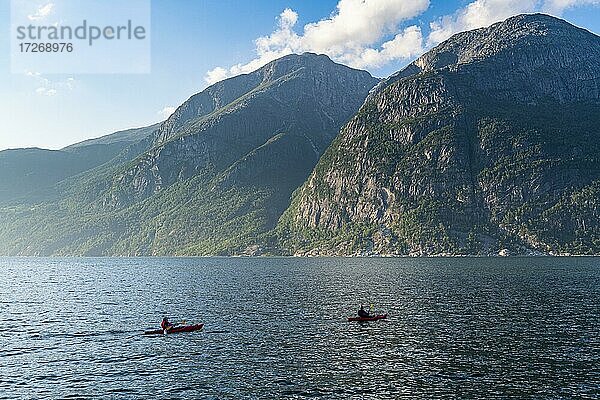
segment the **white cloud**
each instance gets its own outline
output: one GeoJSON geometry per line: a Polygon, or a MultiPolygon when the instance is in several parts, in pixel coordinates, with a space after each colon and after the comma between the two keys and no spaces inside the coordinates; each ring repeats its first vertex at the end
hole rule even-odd
{"type": "Polygon", "coordinates": [[[206,74],[205,81],[211,84],[230,76],[250,72],[276,59],[291,53],[313,52],[327,54],[333,59],[359,68],[376,67],[392,60],[410,57],[422,51],[422,37],[419,27],[409,27],[389,41],[380,46],[376,45],[385,37],[396,32],[400,23],[421,14],[429,7],[429,0],[340,0],[333,15],[326,19],[305,25],[300,36],[293,29],[298,19],[297,13],[289,8],[285,9],[279,16],[277,29],[269,35],[255,39],[257,57],[247,63],[235,65],[229,68],[217,67],[206,74]]]}
{"type": "Polygon", "coordinates": [[[163,119],[167,119],[170,116],[175,112],[176,108],[172,106],[165,106],[163,109],[157,112],[157,115],[160,115],[163,119]]]}
{"type": "Polygon", "coordinates": [[[287,7],[280,15],[278,21],[278,27],[271,35],[257,38],[255,42],[257,57],[251,61],[245,64],[238,64],[229,68],[217,67],[207,72],[205,76],[205,80],[208,84],[212,84],[222,80],[228,77],[251,72],[276,59],[300,50],[299,36],[293,32],[293,28],[296,22],[298,17],[297,13],[287,7]]]}
{"type": "Polygon", "coordinates": [[[339,0],[336,13],[331,18],[308,24],[304,28],[304,34],[302,38],[305,47],[317,52],[330,53],[335,56],[343,54],[350,50],[360,49],[375,44],[385,35],[396,31],[399,23],[403,21],[414,17],[425,11],[429,6],[429,0],[339,0]]]}
{"type": "Polygon", "coordinates": [[[341,61],[352,65],[358,68],[379,68],[387,64],[392,61],[413,58],[423,53],[423,38],[420,27],[414,26],[410,26],[401,33],[397,34],[393,39],[382,44],[381,49],[369,48],[362,49],[356,54],[350,53],[341,57],[341,61]]]}
{"type": "Polygon", "coordinates": [[[65,90],[71,91],[76,88],[77,82],[72,76],[63,80],[53,81],[47,78],[43,77],[41,73],[33,71],[26,71],[25,75],[35,80],[38,86],[35,90],[36,94],[47,96],[53,96],[65,90]]]}
{"type": "Polygon", "coordinates": [[[46,4],[38,7],[38,8],[34,14],[28,15],[28,19],[32,21],[35,21],[43,19],[49,15],[53,11],[54,7],[54,3],[48,3],[46,4]]]}
{"type": "Polygon", "coordinates": [[[565,10],[580,6],[600,5],[600,0],[476,0],[459,10],[453,15],[447,15],[430,24],[431,32],[428,38],[427,43],[428,47],[438,44],[447,39],[454,34],[459,32],[488,26],[496,22],[502,21],[512,16],[523,13],[539,12],[543,12],[554,15],[561,16],[565,10]]]}
{"type": "Polygon", "coordinates": [[[205,82],[211,84],[231,76],[253,71],[273,60],[292,53],[313,52],[326,54],[334,60],[358,68],[370,69],[383,67],[391,61],[412,59],[458,32],[484,27],[521,13],[544,12],[560,16],[567,9],[579,6],[600,5],[600,0],[474,0],[451,15],[442,16],[429,24],[430,30],[429,36],[424,40],[420,26],[408,26],[402,32],[397,33],[400,24],[421,14],[429,7],[429,0],[339,0],[336,9],[330,17],[317,22],[309,23],[304,26],[301,35],[293,31],[299,17],[296,12],[288,8],[279,15],[277,28],[269,35],[261,37],[255,40],[257,56],[249,62],[235,65],[228,68],[216,67],[205,74],[205,82]],[[392,40],[381,43],[387,36],[395,34],[392,40]]]}
{"type": "Polygon", "coordinates": [[[70,77],[64,82],[64,83],[66,87],[70,90],[73,90],[76,83],[76,81],[74,78],[70,77]]]}
{"type": "Polygon", "coordinates": [[[224,79],[228,77],[228,71],[225,69],[221,67],[217,67],[212,70],[209,70],[206,74],[205,80],[210,84],[215,83],[224,79]]]}
{"type": "Polygon", "coordinates": [[[428,46],[436,45],[447,39],[454,34],[460,32],[484,27],[506,19],[517,14],[536,11],[539,0],[478,0],[471,3],[451,16],[445,16],[430,24],[431,32],[427,42],[428,46]]]}
{"type": "Polygon", "coordinates": [[[576,7],[580,6],[595,5],[600,5],[600,0],[545,0],[542,7],[542,11],[561,16],[567,9],[576,7]]]}
{"type": "Polygon", "coordinates": [[[39,87],[36,89],[36,93],[43,96],[50,96],[48,97],[54,96],[58,93],[56,89],[49,89],[45,87],[39,87]]]}

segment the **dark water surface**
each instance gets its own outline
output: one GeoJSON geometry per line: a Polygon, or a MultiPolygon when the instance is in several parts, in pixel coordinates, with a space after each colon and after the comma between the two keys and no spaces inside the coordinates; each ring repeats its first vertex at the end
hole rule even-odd
{"type": "Polygon", "coordinates": [[[305,398],[309,397],[365,399],[526,398],[600,398],[600,258],[434,259],[140,259],[0,259],[0,398],[215,398],[305,398]],[[142,336],[142,330],[156,327],[165,313],[175,320],[206,323],[205,331],[154,337],[142,336]],[[389,313],[389,320],[362,324],[346,322],[346,317],[354,313],[361,301],[389,313]]]}

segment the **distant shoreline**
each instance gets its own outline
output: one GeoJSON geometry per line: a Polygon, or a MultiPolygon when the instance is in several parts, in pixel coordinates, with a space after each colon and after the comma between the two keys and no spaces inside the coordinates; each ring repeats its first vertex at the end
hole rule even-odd
{"type": "Polygon", "coordinates": [[[544,254],[542,255],[513,255],[507,256],[489,255],[446,255],[414,256],[339,256],[334,255],[328,256],[288,256],[282,255],[248,256],[241,256],[237,255],[229,256],[219,256],[215,255],[211,256],[178,256],[174,255],[170,256],[79,256],[75,255],[47,256],[19,255],[15,256],[7,255],[0,255],[0,259],[7,259],[11,258],[16,259],[40,259],[44,258],[49,259],[164,259],[168,258],[175,259],[206,259],[210,258],[229,259],[330,259],[334,258],[357,259],[452,259],[460,258],[471,259],[511,259],[530,258],[534,259],[543,258],[600,258],[600,254],[592,255],[556,255],[544,254]]]}

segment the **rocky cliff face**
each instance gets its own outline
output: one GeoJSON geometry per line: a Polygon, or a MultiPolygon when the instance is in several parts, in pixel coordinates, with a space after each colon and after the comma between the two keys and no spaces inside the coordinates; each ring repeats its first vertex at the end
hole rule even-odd
{"type": "Polygon", "coordinates": [[[600,176],[600,47],[600,38],[561,20],[544,15],[520,15],[490,27],[456,35],[375,87],[359,112],[345,127],[324,155],[280,222],[279,231],[283,245],[293,252],[331,254],[375,253],[380,254],[490,254],[505,249],[515,252],[568,252],[591,253],[600,251],[597,217],[600,201],[594,195],[600,176]],[[560,217],[557,208],[570,211],[560,217]]]}

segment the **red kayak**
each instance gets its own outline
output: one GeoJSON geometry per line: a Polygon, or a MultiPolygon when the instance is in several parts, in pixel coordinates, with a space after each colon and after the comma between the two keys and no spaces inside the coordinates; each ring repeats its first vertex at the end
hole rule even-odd
{"type": "Polygon", "coordinates": [[[388,318],[387,317],[387,314],[383,314],[381,315],[377,315],[369,317],[348,317],[348,322],[352,322],[356,321],[360,322],[369,321],[375,321],[388,318]]]}
{"type": "MultiPolygon", "coordinates": [[[[187,325],[174,327],[168,330],[167,331],[168,334],[176,333],[189,332],[200,330],[203,328],[204,324],[196,324],[194,325],[187,325]]],[[[145,331],[144,334],[147,335],[155,335],[164,334],[164,331],[161,329],[157,329],[159,330],[145,331]]]]}

